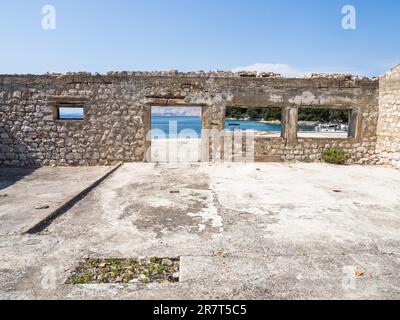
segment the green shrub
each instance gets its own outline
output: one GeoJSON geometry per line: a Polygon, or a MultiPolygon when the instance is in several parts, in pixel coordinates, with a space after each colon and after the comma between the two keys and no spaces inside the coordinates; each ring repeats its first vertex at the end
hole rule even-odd
{"type": "Polygon", "coordinates": [[[344,150],[340,149],[333,148],[329,148],[324,151],[323,158],[326,163],[342,165],[345,164],[346,160],[347,160],[347,156],[344,150]]]}

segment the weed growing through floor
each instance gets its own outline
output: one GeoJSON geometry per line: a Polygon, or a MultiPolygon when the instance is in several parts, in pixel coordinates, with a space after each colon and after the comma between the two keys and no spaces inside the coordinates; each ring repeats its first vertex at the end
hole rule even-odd
{"type": "Polygon", "coordinates": [[[149,259],[137,259],[133,258],[125,259],[114,258],[102,259],[86,259],[80,262],[70,278],[67,280],[67,284],[76,284],[115,283],[171,283],[179,281],[179,277],[180,259],[171,258],[163,258],[153,257],[149,259]]]}

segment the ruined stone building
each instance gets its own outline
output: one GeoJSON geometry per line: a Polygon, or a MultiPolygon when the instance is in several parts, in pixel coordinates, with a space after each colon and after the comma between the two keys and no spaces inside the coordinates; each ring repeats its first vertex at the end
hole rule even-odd
{"type": "Polygon", "coordinates": [[[331,147],[343,148],[349,156],[348,162],[360,164],[386,164],[400,167],[400,65],[378,79],[372,79],[341,75],[331,76],[317,75],[307,78],[284,78],[271,74],[233,73],[228,72],[192,73],[164,72],[149,73],[129,72],[115,72],[105,75],[81,73],[37,75],[0,75],[0,166],[82,165],[110,165],[122,161],[128,162],[149,161],[148,153],[152,142],[146,137],[151,125],[151,106],[198,106],[202,108],[202,129],[224,130],[225,110],[230,107],[257,108],[280,108],[282,112],[282,132],[280,136],[272,137],[255,136],[255,161],[321,161],[324,149],[331,147]],[[300,137],[297,131],[299,108],[329,108],[350,111],[349,135],[345,139],[333,138],[300,137]],[[79,120],[67,120],[59,118],[59,108],[65,106],[83,108],[84,118],[79,120]]]}

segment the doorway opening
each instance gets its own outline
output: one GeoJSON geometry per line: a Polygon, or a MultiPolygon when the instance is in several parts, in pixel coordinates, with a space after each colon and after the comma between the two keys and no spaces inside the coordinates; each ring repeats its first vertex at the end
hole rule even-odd
{"type": "Polygon", "coordinates": [[[201,145],[203,122],[202,107],[194,106],[151,106],[151,162],[162,163],[192,163],[201,161],[201,145]]]}

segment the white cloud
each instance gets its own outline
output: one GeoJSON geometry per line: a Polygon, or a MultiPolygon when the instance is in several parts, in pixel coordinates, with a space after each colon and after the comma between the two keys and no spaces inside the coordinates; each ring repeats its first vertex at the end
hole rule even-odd
{"type": "Polygon", "coordinates": [[[294,68],[286,64],[270,64],[256,63],[258,64],[253,64],[245,67],[241,67],[235,68],[232,70],[233,72],[244,71],[259,72],[257,73],[266,72],[271,72],[280,74],[285,77],[301,77],[310,72],[294,68]]]}

